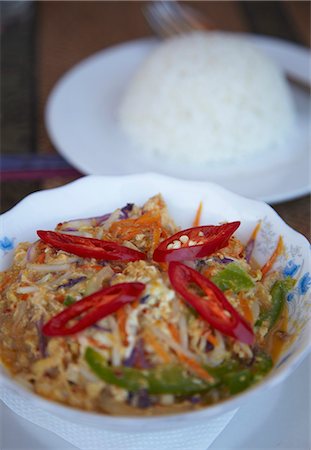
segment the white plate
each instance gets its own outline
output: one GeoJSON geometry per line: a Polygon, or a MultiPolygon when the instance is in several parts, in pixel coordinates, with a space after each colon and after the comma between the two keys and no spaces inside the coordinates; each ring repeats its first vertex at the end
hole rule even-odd
{"type": "MultiPolygon", "coordinates": [[[[99,175],[121,175],[152,171],[187,179],[214,181],[239,194],[269,202],[282,201],[308,193],[310,189],[308,158],[310,139],[308,131],[310,116],[310,105],[308,96],[299,89],[291,87],[298,117],[296,133],[288,143],[283,155],[279,155],[272,160],[270,155],[249,160],[243,164],[217,167],[203,170],[163,163],[155,159],[143,160],[119,127],[118,110],[122,96],[127,87],[129,81],[145,58],[158,43],[155,39],[141,39],[98,52],[80,63],[72,69],[57,83],[48,100],[46,111],[46,124],[48,132],[55,146],[68,161],[83,173],[99,175]]],[[[306,83],[310,82],[309,77],[309,53],[305,48],[273,38],[249,35],[255,44],[272,57],[278,65],[288,73],[306,83]]]]}

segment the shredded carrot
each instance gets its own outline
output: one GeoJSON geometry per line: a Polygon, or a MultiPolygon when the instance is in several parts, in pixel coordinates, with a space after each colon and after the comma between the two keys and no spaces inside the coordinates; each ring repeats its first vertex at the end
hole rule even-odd
{"type": "Polygon", "coordinates": [[[180,341],[180,335],[179,331],[176,326],[172,323],[170,322],[168,325],[168,327],[175,341],[179,343],[180,341]]]}
{"type": "Polygon", "coordinates": [[[61,303],[63,303],[65,299],[65,295],[63,294],[58,294],[57,296],[56,294],[55,300],[61,303]]]}
{"type": "Polygon", "coordinates": [[[47,247],[47,246],[44,242],[40,240],[36,245],[36,252],[37,254],[36,259],[36,263],[44,263],[46,254],[45,255],[45,250],[47,247]]]}
{"type": "Polygon", "coordinates": [[[114,235],[122,234],[122,239],[129,239],[137,234],[139,230],[144,229],[148,227],[152,224],[159,222],[160,216],[159,214],[153,214],[152,212],[148,212],[135,219],[129,218],[131,219],[125,219],[118,221],[114,222],[110,227],[109,232],[114,235]]]}
{"type": "Polygon", "coordinates": [[[249,322],[251,325],[253,322],[253,315],[248,301],[243,295],[239,295],[239,298],[240,304],[242,308],[244,317],[248,323],[249,322]]]}
{"type": "Polygon", "coordinates": [[[99,348],[103,349],[107,349],[107,346],[106,346],[97,340],[92,337],[88,337],[87,339],[90,344],[94,345],[99,348]]]}
{"type": "Polygon", "coordinates": [[[127,315],[123,306],[122,308],[118,309],[116,313],[118,328],[119,326],[119,330],[121,337],[122,343],[126,345],[127,344],[127,340],[126,325],[127,315]]]}
{"type": "Polygon", "coordinates": [[[215,269],[215,267],[211,266],[209,268],[208,266],[205,270],[204,268],[203,274],[205,277],[210,278],[212,276],[215,269]]]}
{"type": "Polygon", "coordinates": [[[180,352],[177,352],[179,359],[187,364],[189,367],[198,377],[207,381],[213,381],[213,377],[196,361],[180,352]]]}
{"type": "Polygon", "coordinates": [[[142,234],[145,232],[151,233],[152,238],[151,240],[150,250],[153,251],[157,246],[163,233],[163,229],[161,221],[161,217],[159,213],[154,214],[153,212],[147,212],[140,217],[132,220],[132,218],[114,222],[111,226],[109,230],[110,233],[117,238],[122,238],[122,240],[130,240],[134,238],[138,234],[142,234]]]}
{"type": "Polygon", "coordinates": [[[201,200],[197,209],[195,217],[193,221],[192,226],[195,227],[200,225],[201,218],[203,206],[203,202],[201,200]]]}
{"type": "Polygon", "coordinates": [[[135,300],[131,303],[132,309],[136,309],[138,306],[140,302],[140,299],[137,299],[135,300]]]}
{"type": "Polygon", "coordinates": [[[163,240],[169,237],[169,235],[168,231],[164,228],[162,228],[161,232],[161,236],[163,239],[163,240]]]}
{"type": "MultiPolygon", "coordinates": [[[[175,352],[176,352],[179,359],[187,364],[192,371],[201,378],[207,381],[211,381],[212,379],[211,375],[198,363],[192,358],[189,357],[180,351],[179,352],[176,348],[175,352]]],[[[168,327],[174,340],[179,343],[180,341],[179,331],[178,330],[173,323],[168,323],[168,327]]]]}
{"type": "Polygon", "coordinates": [[[91,268],[97,271],[99,271],[103,269],[103,266],[99,265],[93,265],[95,266],[91,266],[91,268]]]}
{"type": "Polygon", "coordinates": [[[167,272],[168,270],[168,263],[164,262],[159,262],[161,263],[158,263],[161,268],[164,272],[167,272]]]}
{"type": "Polygon", "coordinates": [[[88,269],[92,269],[98,271],[104,268],[102,267],[104,266],[99,265],[83,264],[78,266],[80,267],[78,268],[88,270],[88,269]]]}
{"type": "Polygon", "coordinates": [[[151,333],[145,331],[144,336],[145,341],[151,346],[159,357],[166,363],[170,363],[171,361],[171,357],[167,351],[164,348],[155,338],[151,333]]]}
{"type": "Polygon", "coordinates": [[[260,221],[262,220],[260,220],[255,227],[250,237],[249,241],[254,240],[255,240],[259,231],[261,227],[262,222],[260,221]]]}
{"type": "Polygon", "coordinates": [[[218,341],[216,336],[211,333],[210,333],[207,338],[208,341],[212,344],[213,344],[214,347],[218,345],[218,341]]]}
{"type": "Polygon", "coordinates": [[[283,253],[284,249],[284,245],[282,236],[280,236],[277,244],[276,248],[273,253],[269,259],[264,265],[261,269],[262,274],[262,278],[263,277],[269,272],[277,258],[283,253]]]}
{"type": "Polygon", "coordinates": [[[29,294],[19,294],[19,298],[23,301],[25,301],[29,298],[29,294]]]}
{"type": "Polygon", "coordinates": [[[161,236],[162,229],[161,225],[159,226],[153,227],[153,243],[152,250],[156,250],[155,249],[159,244],[161,236]]]}
{"type": "Polygon", "coordinates": [[[45,255],[44,251],[38,255],[37,260],[36,262],[40,264],[43,263],[44,263],[45,259],[45,255]]]}

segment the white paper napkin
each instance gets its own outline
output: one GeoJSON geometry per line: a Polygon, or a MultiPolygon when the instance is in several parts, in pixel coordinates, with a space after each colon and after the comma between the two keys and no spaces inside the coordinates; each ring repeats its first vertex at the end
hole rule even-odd
{"type": "Polygon", "coordinates": [[[152,449],[161,450],[206,450],[223,430],[234,416],[237,410],[231,411],[214,419],[210,420],[206,423],[203,422],[197,425],[181,429],[158,432],[132,433],[120,433],[112,431],[100,430],[90,427],[79,425],[57,417],[50,413],[35,407],[28,401],[10,389],[4,386],[0,386],[0,398],[13,412],[27,420],[48,430],[53,432],[73,445],[82,450],[148,450],[152,449]]]}

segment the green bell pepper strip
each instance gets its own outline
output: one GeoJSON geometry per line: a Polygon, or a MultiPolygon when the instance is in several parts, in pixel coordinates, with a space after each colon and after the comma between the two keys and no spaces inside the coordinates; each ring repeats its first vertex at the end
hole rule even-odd
{"type": "Polygon", "coordinates": [[[148,388],[147,384],[146,377],[143,372],[136,369],[131,368],[127,367],[109,367],[106,363],[104,358],[96,351],[90,347],[87,347],[85,354],[85,359],[89,366],[92,370],[99,378],[103,379],[106,383],[115,385],[120,387],[134,392],[142,388],[148,388]]]}
{"type": "Polygon", "coordinates": [[[221,364],[217,366],[212,367],[208,366],[204,366],[205,369],[210,371],[209,374],[218,379],[222,379],[227,373],[235,372],[240,369],[240,363],[235,359],[231,359],[227,361],[226,361],[221,364]]]}
{"type": "Polygon", "coordinates": [[[255,357],[251,367],[246,368],[236,360],[231,360],[216,367],[205,367],[216,380],[212,383],[208,383],[196,377],[187,374],[187,372],[181,365],[176,365],[160,366],[154,369],[144,370],[126,367],[111,367],[107,365],[105,359],[97,351],[88,346],[85,353],[85,358],[90,368],[96,375],[107,383],[116,385],[132,392],[136,392],[141,389],[147,389],[149,394],[155,395],[164,394],[169,394],[186,396],[208,392],[212,388],[217,387],[226,389],[231,394],[235,394],[244,390],[261,379],[272,367],[272,361],[270,357],[263,352],[259,352],[255,357]]]}
{"type": "Polygon", "coordinates": [[[270,309],[261,313],[258,319],[255,324],[257,326],[261,326],[264,321],[268,321],[268,328],[269,330],[273,327],[280,317],[285,305],[286,301],[286,297],[289,291],[295,286],[296,280],[291,278],[287,278],[283,280],[279,280],[274,283],[270,292],[272,305],[270,309]]]}
{"type": "Polygon", "coordinates": [[[252,368],[254,376],[254,382],[256,382],[263,378],[263,376],[267,374],[272,368],[273,367],[273,363],[271,357],[266,354],[267,353],[261,352],[255,357],[255,360],[252,366],[252,368]]]}
{"type": "Polygon", "coordinates": [[[231,395],[232,394],[236,394],[243,391],[244,390],[253,384],[254,380],[254,376],[252,372],[248,369],[244,369],[239,371],[226,374],[223,378],[222,383],[223,385],[227,387],[231,395]]]}
{"type": "Polygon", "coordinates": [[[175,395],[191,395],[207,391],[216,385],[216,382],[209,383],[197,377],[188,374],[184,367],[180,365],[170,365],[168,366],[163,366],[149,371],[148,377],[149,385],[149,392],[152,394],[165,394],[167,393],[175,395]]]}
{"type": "Polygon", "coordinates": [[[246,367],[236,360],[230,360],[216,367],[205,367],[213,377],[219,381],[219,388],[224,388],[229,391],[230,394],[236,394],[244,390],[256,382],[260,381],[271,369],[273,365],[272,360],[265,352],[259,351],[255,357],[250,367],[246,367]]]}
{"type": "Polygon", "coordinates": [[[250,276],[240,267],[234,263],[230,263],[223,269],[211,278],[212,282],[216,284],[222,291],[231,290],[236,293],[247,290],[251,289],[254,285],[254,283],[250,276]]]}
{"type": "Polygon", "coordinates": [[[107,365],[105,359],[95,350],[88,346],[85,353],[85,359],[91,369],[96,375],[107,383],[119,386],[131,392],[135,392],[143,388],[147,389],[149,394],[161,394],[190,395],[205,392],[214,387],[216,383],[208,383],[196,377],[187,374],[187,372],[182,366],[176,365],[161,366],[154,369],[143,370],[121,366],[119,367],[111,367],[107,365]]]}

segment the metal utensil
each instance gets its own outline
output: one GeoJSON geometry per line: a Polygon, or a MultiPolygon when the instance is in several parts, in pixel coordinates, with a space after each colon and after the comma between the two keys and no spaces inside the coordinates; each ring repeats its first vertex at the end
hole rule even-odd
{"type": "MultiPolygon", "coordinates": [[[[188,5],[182,5],[176,1],[173,0],[169,1],[158,1],[148,2],[143,8],[143,13],[152,30],[161,38],[167,38],[177,34],[181,34],[196,30],[211,30],[216,29],[216,26],[201,13],[188,5]]],[[[311,88],[310,84],[289,74],[285,74],[289,83],[305,91],[310,95],[311,88]]]]}
{"type": "Polygon", "coordinates": [[[208,30],[215,29],[215,26],[202,14],[188,5],[182,5],[175,1],[155,1],[153,2],[148,2],[143,8],[143,13],[152,30],[161,38],[166,38],[178,34],[186,33],[195,30],[208,30]]]}

